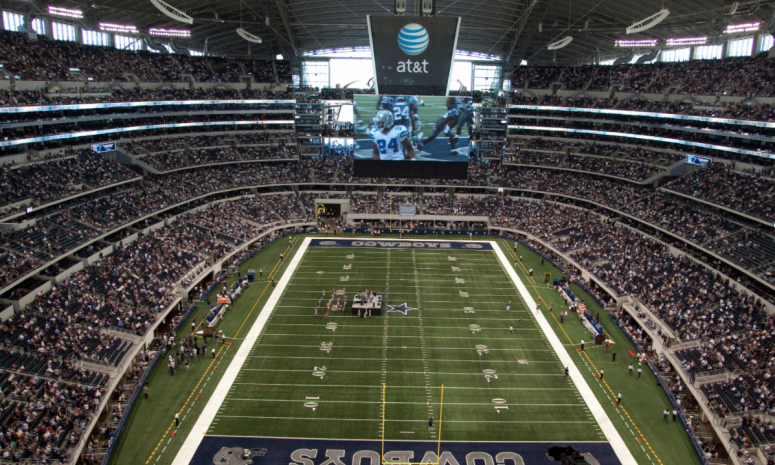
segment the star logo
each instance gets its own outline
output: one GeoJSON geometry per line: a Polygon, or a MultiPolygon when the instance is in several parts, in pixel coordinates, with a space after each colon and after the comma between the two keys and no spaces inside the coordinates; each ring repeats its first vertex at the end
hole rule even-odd
{"type": "Polygon", "coordinates": [[[388,305],[389,309],[385,312],[387,313],[392,312],[396,312],[401,313],[406,316],[408,316],[409,311],[413,310],[417,310],[417,308],[415,308],[409,307],[407,303],[406,302],[400,305],[388,305]]]}

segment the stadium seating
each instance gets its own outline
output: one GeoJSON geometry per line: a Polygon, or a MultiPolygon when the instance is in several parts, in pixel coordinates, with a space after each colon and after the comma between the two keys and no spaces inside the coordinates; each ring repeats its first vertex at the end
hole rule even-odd
{"type": "MultiPolygon", "coordinates": [[[[757,276],[775,284],[775,239],[761,225],[775,222],[770,160],[701,148],[691,151],[717,158],[710,166],[685,176],[664,178],[658,189],[645,183],[685,158],[685,145],[543,131],[515,131],[507,141],[503,163],[470,160],[466,180],[359,178],[354,175],[352,154],[345,149],[326,149],[326,158],[300,158],[295,133],[263,127],[253,132],[226,125],[204,133],[173,129],[153,130],[118,142],[122,149],[161,174],[114,162],[85,148],[61,147],[61,141],[5,151],[54,149],[37,157],[15,158],[2,167],[0,214],[20,225],[0,232],[0,286],[9,290],[5,297],[20,298],[32,288],[21,282],[37,283],[93,253],[96,238],[112,243],[129,235],[122,227],[144,228],[151,214],[171,218],[163,227],[144,234],[56,284],[0,326],[0,388],[6,396],[0,407],[0,449],[16,459],[62,458],[92,413],[88,407],[76,413],[71,404],[94,406],[108,380],[104,374],[75,367],[78,360],[116,367],[136,346],[131,337],[144,335],[173,300],[175,283],[191,283],[189,273],[204,261],[221,259],[277,222],[314,221],[316,197],[350,198],[353,214],[397,214],[401,205],[412,204],[424,215],[488,216],[492,226],[527,232],[569,256],[619,296],[609,296],[590,283],[591,292],[604,303],[624,294],[636,297],[683,342],[695,341],[701,344],[676,352],[687,370],[697,375],[723,370],[737,373],[733,379],[701,386],[713,409],[740,414],[750,411],[773,413],[771,320],[760,301],[747,290],[757,276]],[[57,415],[63,418],[46,438],[25,435],[12,447],[8,439],[26,417],[39,425],[57,415]],[[250,198],[219,203],[198,212],[185,211],[211,201],[202,197],[228,190],[233,197],[255,187],[260,191],[250,198]],[[667,242],[710,266],[670,252],[667,242]],[[757,173],[745,172],[733,162],[752,162],[757,173]],[[709,252],[745,269],[734,272],[709,252]],[[741,279],[739,286],[732,285],[716,271],[741,279]],[[21,217],[26,206],[36,206],[31,217],[21,217]],[[499,188],[513,189],[503,195],[487,195],[499,188]]],[[[291,82],[288,62],[126,52],[41,39],[36,45],[21,41],[18,34],[1,33],[0,47],[7,55],[24,46],[30,59],[11,59],[3,65],[21,80],[72,82],[71,66],[99,81],[181,82],[189,75],[198,83],[237,83],[250,74],[256,82],[291,82]],[[53,64],[52,53],[63,59],[53,64]]],[[[517,67],[512,78],[513,88],[607,91],[694,94],[775,96],[775,86],[764,78],[775,73],[772,63],[757,57],[662,65],[624,65],[612,67],[517,67]]],[[[512,104],[564,106],[773,121],[771,105],[728,103],[556,96],[526,97],[521,93],[509,96],[512,104]]],[[[185,99],[282,99],[292,97],[287,91],[209,89],[115,89],[101,94],[75,89],[72,96],[14,89],[0,90],[0,106],[185,99]]],[[[602,125],[631,135],[643,132],[642,121],[632,116],[520,110],[510,112],[536,124],[587,130],[602,125]]],[[[750,138],[730,144],[772,151],[771,129],[681,121],[682,128],[653,127],[650,133],[699,143],[717,139],[719,135],[696,132],[709,129],[750,138]]],[[[18,129],[13,138],[159,122],[158,117],[33,125],[18,129]]],[[[761,445],[775,441],[772,429],[748,423],[734,431],[733,440],[761,445]]],[[[244,115],[192,115],[174,116],[173,122],[239,119],[244,115]]],[[[322,132],[326,137],[350,137],[352,125],[327,125],[322,132]]],[[[2,116],[2,122],[37,122],[40,115],[2,116]]],[[[288,113],[261,113],[263,119],[290,118],[288,113]]],[[[755,288],[759,296],[772,300],[774,295],[755,288]]]]}
{"type": "Polygon", "coordinates": [[[0,50],[8,59],[3,66],[22,80],[43,81],[77,82],[77,78],[69,69],[78,69],[80,73],[98,82],[129,81],[127,74],[135,75],[140,82],[181,82],[184,75],[190,75],[198,82],[212,82],[239,83],[241,76],[251,75],[256,83],[291,83],[290,63],[281,61],[253,60],[227,60],[209,57],[193,57],[177,54],[156,54],[148,52],[135,52],[106,47],[94,47],[82,46],[72,42],[55,41],[43,36],[36,42],[28,42],[22,34],[4,31],[0,35],[0,50]],[[24,48],[24,54],[15,51],[24,48]]]}

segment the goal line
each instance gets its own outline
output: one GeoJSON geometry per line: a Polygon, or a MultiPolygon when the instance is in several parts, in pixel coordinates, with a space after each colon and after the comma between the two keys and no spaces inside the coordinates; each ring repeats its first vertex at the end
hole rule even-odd
{"type": "Polygon", "coordinates": [[[437,461],[435,462],[385,462],[384,458],[385,454],[385,420],[386,412],[385,408],[386,404],[386,384],[382,383],[382,427],[381,450],[381,465],[439,465],[441,438],[443,414],[443,406],[444,384],[441,385],[441,391],[440,408],[438,426],[437,461]]]}

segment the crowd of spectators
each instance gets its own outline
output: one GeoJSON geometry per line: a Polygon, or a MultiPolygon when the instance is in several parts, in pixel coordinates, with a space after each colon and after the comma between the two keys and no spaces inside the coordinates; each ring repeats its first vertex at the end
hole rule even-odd
{"type": "Polygon", "coordinates": [[[695,201],[660,192],[656,192],[650,196],[634,203],[628,208],[630,213],[653,224],[680,236],[696,244],[706,245],[710,242],[737,232],[741,230],[742,226],[719,216],[695,201]]]}
{"type": "Polygon", "coordinates": [[[613,85],[618,85],[621,92],[638,92],[663,93],[671,87],[676,87],[676,93],[698,95],[715,95],[719,94],[745,96],[771,96],[775,91],[775,87],[769,78],[775,70],[775,65],[763,56],[742,58],[728,58],[721,60],[695,60],[685,63],[625,64],[610,66],[529,67],[525,66],[516,68],[512,77],[512,88],[521,89],[527,86],[534,89],[546,89],[561,76],[564,90],[583,90],[589,82],[589,91],[607,91],[613,85]]]}
{"type": "Polygon", "coordinates": [[[205,88],[183,89],[160,88],[153,89],[136,87],[128,89],[118,86],[108,88],[63,88],[47,93],[41,91],[31,90],[22,91],[17,88],[4,89],[0,90],[0,106],[59,105],[75,104],[144,101],[193,100],[223,100],[246,99],[290,99],[294,96],[290,92],[255,89],[236,90],[220,88],[205,88]]]}
{"type": "Polygon", "coordinates": [[[288,146],[281,142],[276,146],[246,146],[200,149],[181,149],[173,151],[156,153],[140,158],[145,162],[162,172],[176,169],[216,163],[276,159],[298,159],[298,153],[295,146],[288,146]]]}
{"type": "Polygon", "coordinates": [[[308,211],[306,207],[295,194],[275,194],[271,195],[265,195],[261,198],[267,206],[285,220],[295,220],[306,219],[315,217],[314,211],[308,211]]]}
{"type": "Polygon", "coordinates": [[[560,67],[537,67],[520,66],[515,67],[511,82],[512,88],[521,89],[525,88],[538,89],[546,89],[553,83],[558,81],[562,70],[560,67]]]}
{"type": "Polygon", "coordinates": [[[755,175],[742,174],[733,170],[727,165],[720,163],[711,163],[710,165],[689,175],[677,178],[665,186],[668,189],[698,198],[741,212],[764,219],[770,222],[775,222],[775,182],[768,178],[755,175]]]}
{"type": "Polygon", "coordinates": [[[371,214],[379,213],[381,202],[381,198],[377,194],[361,193],[353,193],[351,197],[352,213],[371,214]]]}
{"type": "Polygon", "coordinates": [[[33,199],[41,204],[51,202],[76,193],[113,184],[136,177],[134,173],[118,164],[88,149],[66,151],[66,158],[40,163],[34,163],[17,166],[4,166],[0,172],[0,207],[22,201],[33,199]]]}
{"type": "Polygon", "coordinates": [[[563,165],[568,168],[600,174],[604,174],[627,179],[634,181],[643,181],[663,170],[657,167],[638,162],[621,161],[608,158],[592,157],[570,155],[564,160],[563,165]]]}
{"type": "Polygon", "coordinates": [[[260,83],[291,83],[290,62],[252,59],[248,60],[239,60],[208,57],[195,57],[184,54],[152,53],[145,51],[136,52],[108,47],[84,46],[73,42],[52,40],[45,36],[38,36],[37,41],[31,42],[22,34],[4,30],[0,36],[0,50],[5,58],[4,68],[22,80],[37,81],[77,81],[77,73],[96,82],[128,82],[127,73],[133,74],[142,82],[183,82],[183,75],[191,75],[197,82],[212,83],[240,83],[240,76],[251,75],[254,81],[260,83]],[[277,63],[277,74],[274,67],[277,63]]]}

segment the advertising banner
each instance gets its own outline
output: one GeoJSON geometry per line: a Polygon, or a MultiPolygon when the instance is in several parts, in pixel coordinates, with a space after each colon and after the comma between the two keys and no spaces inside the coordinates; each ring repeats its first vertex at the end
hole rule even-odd
{"type": "Polygon", "coordinates": [[[401,16],[368,16],[367,20],[369,31],[377,94],[391,94],[445,96],[447,92],[460,24],[460,18],[417,17],[401,16]]]}

